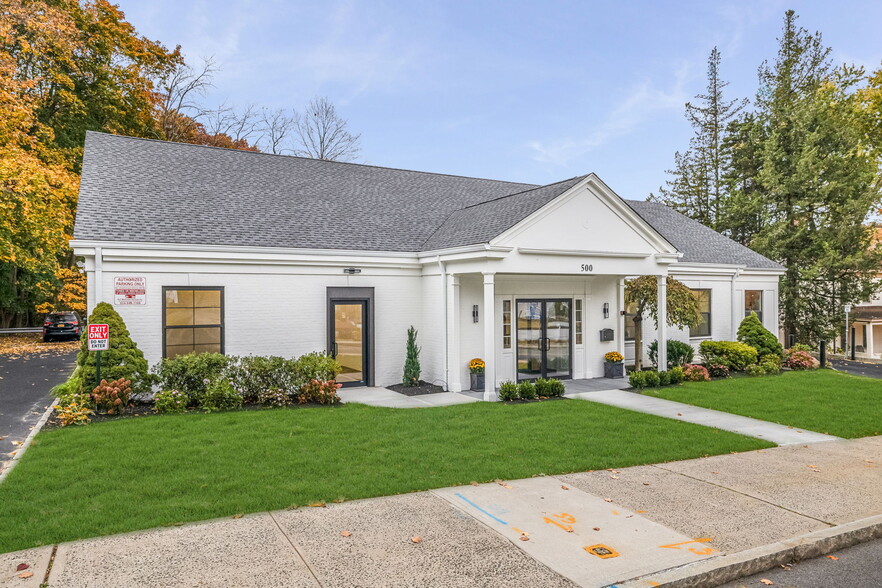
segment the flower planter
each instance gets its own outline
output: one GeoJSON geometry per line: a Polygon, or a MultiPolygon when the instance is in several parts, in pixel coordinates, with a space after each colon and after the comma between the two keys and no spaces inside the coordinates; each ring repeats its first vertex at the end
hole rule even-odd
{"type": "Polygon", "coordinates": [[[476,374],[471,372],[470,377],[470,389],[474,391],[483,391],[485,387],[485,374],[483,373],[476,374]]]}
{"type": "Polygon", "coordinates": [[[616,379],[617,378],[623,378],[625,374],[624,366],[624,362],[604,362],[604,377],[616,379]]]}

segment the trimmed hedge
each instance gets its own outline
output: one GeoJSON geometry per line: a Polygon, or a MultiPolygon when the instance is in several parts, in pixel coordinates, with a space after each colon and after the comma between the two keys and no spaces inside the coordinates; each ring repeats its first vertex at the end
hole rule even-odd
{"type": "Polygon", "coordinates": [[[705,366],[716,365],[722,365],[734,371],[743,371],[750,365],[757,363],[758,355],[756,348],[741,342],[733,341],[703,341],[700,345],[699,350],[705,366]]]}

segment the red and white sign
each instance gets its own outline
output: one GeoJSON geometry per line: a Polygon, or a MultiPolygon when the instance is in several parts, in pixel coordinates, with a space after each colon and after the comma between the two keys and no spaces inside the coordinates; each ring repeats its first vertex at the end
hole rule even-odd
{"type": "Polygon", "coordinates": [[[146,305],[146,277],[114,277],[114,301],[115,305],[146,305]]]}
{"type": "Polygon", "coordinates": [[[88,324],[88,351],[98,351],[107,350],[109,347],[109,326],[106,324],[88,324]]]}

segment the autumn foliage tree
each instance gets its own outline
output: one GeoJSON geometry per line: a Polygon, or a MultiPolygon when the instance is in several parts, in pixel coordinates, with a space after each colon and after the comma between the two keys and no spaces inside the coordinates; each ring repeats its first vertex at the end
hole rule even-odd
{"type": "MultiPolygon", "coordinates": [[[[642,327],[645,316],[651,317],[657,326],[658,308],[658,284],[656,276],[643,276],[626,281],[625,290],[625,304],[633,304],[635,308],[635,369],[641,369],[643,362],[643,332],[642,327]]],[[[698,301],[693,291],[680,281],[668,276],[666,280],[667,288],[667,302],[666,307],[667,325],[688,328],[696,326],[702,321],[698,301]]]]}

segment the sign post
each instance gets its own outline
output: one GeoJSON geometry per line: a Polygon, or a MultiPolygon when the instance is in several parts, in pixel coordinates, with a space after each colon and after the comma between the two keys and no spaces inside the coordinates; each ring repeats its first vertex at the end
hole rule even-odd
{"type": "MultiPolygon", "coordinates": [[[[845,316],[845,347],[844,351],[845,359],[848,360],[849,342],[850,331],[849,326],[849,314],[853,308],[851,304],[844,304],[845,316]]],[[[853,339],[852,342],[853,345],[853,339]]]]}
{"type": "Polygon", "coordinates": [[[100,385],[101,378],[100,374],[101,366],[101,352],[105,350],[109,349],[109,326],[106,324],[88,324],[88,351],[96,351],[96,386],[100,385]]]}

